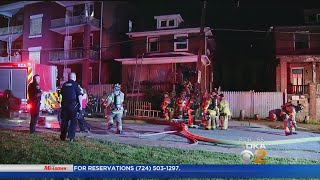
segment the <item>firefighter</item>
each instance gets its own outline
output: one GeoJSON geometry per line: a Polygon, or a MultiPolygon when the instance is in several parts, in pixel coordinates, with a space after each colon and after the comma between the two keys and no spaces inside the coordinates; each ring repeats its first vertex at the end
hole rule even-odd
{"type": "Polygon", "coordinates": [[[35,127],[38,122],[39,115],[40,111],[40,104],[42,93],[42,91],[39,84],[40,82],[40,76],[37,74],[33,76],[33,82],[28,85],[28,94],[29,98],[28,103],[30,106],[31,121],[30,122],[30,132],[31,134],[35,133],[35,127]]]}
{"type": "Polygon", "coordinates": [[[82,95],[81,90],[79,86],[75,81],[76,81],[76,75],[74,72],[70,73],[69,81],[65,82],[62,86],[61,92],[62,96],[61,109],[62,107],[61,114],[61,119],[62,121],[61,126],[61,130],[60,139],[64,141],[66,138],[67,133],[68,133],[68,137],[70,140],[70,142],[73,142],[75,138],[77,121],[76,117],[78,111],[82,112],[83,107],[82,106],[82,95]],[[69,120],[70,122],[69,128],[68,129],[68,124],[69,120]]]}
{"type": "Polygon", "coordinates": [[[110,112],[108,116],[109,117],[108,128],[109,129],[111,129],[113,127],[114,121],[113,123],[113,118],[117,119],[116,120],[117,126],[117,133],[120,134],[122,133],[122,118],[124,110],[123,104],[124,100],[124,94],[125,93],[121,92],[121,85],[117,84],[115,84],[113,90],[113,91],[107,98],[107,102],[106,107],[109,107],[110,105],[110,112]]]}
{"type": "Polygon", "coordinates": [[[210,115],[209,122],[207,126],[209,129],[210,127],[210,123],[211,125],[211,129],[217,129],[215,128],[219,127],[219,116],[218,99],[217,92],[213,91],[211,94],[210,99],[210,104],[207,111],[208,111],[209,115],[210,115]]]}
{"type": "Polygon", "coordinates": [[[299,101],[298,100],[298,105],[296,106],[289,102],[282,106],[281,116],[282,116],[284,123],[284,127],[285,135],[287,136],[293,134],[297,134],[296,131],[297,127],[296,118],[296,114],[300,112],[304,109],[304,107],[303,105],[299,103],[299,101]]]}
{"type": "Polygon", "coordinates": [[[108,122],[108,118],[109,110],[106,106],[107,104],[108,94],[105,92],[103,92],[103,96],[102,96],[100,104],[104,107],[104,116],[107,120],[108,122]]]}
{"type": "Polygon", "coordinates": [[[202,100],[201,111],[202,109],[202,122],[201,124],[205,126],[205,129],[210,130],[212,128],[211,124],[211,119],[208,109],[211,103],[211,99],[208,93],[209,92],[204,92],[202,100]]]}
{"type": "Polygon", "coordinates": [[[186,115],[186,104],[188,100],[186,97],[186,92],[184,91],[183,90],[180,96],[180,98],[179,96],[176,102],[177,110],[177,112],[178,118],[181,119],[186,115]]]}
{"type": "Polygon", "coordinates": [[[191,92],[193,89],[191,82],[189,80],[186,80],[182,83],[185,93],[186,91],[186,95],[189,96],[191,95],[191,92]]]}
{"type": "Polygon", "coordinates": [[[161,103],[161,107],[163,111],[163,115],[165,119],[165,120],[169,120],[170,121],[173,117],[173,112],[174,114],[173,107],[173,103],[171,97],[170,97],[168,92],[164,93],[164,99],[162,105],[161,103]]]}
{"type": "Polygon", "coordinates": [[[218,106],[220,114],[220,125],[222,130],[224,130],[228,129],[228,119],[231,115],[230,109],[229,107],[229,103],[225,98],[223,94],[221,94],[219,95],[220,99],[220,102],[218,106]]]}
{"type": "Polygon", "coordinates": [[[194,124],[195,117],[200,105],[199,104],[197,96],[199,95],[194,93],[189,100],[188,104],[187,104],[188,120],[188,126],[191,128],[195,127],[194,124]]]}

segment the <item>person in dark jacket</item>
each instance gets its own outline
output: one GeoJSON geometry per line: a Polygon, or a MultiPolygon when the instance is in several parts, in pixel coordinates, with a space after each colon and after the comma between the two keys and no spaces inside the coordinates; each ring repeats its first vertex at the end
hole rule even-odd
{"type": "Polygon", "coordinates": [[[28,102],[30,109],[31,120],[30,123],[30,132],[31,134],[35,133],[35,127],[38,122],[38,120],[40,112],[40,103],[41,99],[42,91],[39,84],[40,82],[40,76],[37,74],[33,76],[33,82],[28,85],[28,95],[29,97],[28,102]]]}
{"type": "Polygon", "coordinates": [[[68,137],[70,138],[70,142],[73,142],[75,138],[76,130],[77,120],[76,116],[78,111],[82,112],[82,100],[82,95],[81,90],[79,86],[75,81],[76,81],[76,74],[72,72],[73,73],[70,73],[69,81],[65,82],[62,87],[61,92],[62,96],[61,109],[61,121],[62,119],[61,128],[61,132],[60,139],[64,141],[66,138],[68,132],[68,137]],[[68,129],[68,123],[70,120],[70,125],[68,129]]]}

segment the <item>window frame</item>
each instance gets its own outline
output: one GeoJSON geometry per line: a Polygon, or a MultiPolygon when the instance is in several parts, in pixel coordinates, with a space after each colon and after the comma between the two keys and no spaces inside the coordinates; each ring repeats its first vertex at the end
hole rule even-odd
{"type": "Polygon", "coordinates": [[[158,36],[151,36],[147,37],[147,52],[150,53],[155,53],[160,52],[160,37],[158,36]],[[150,39],[158,39],[157,41],[158,43],[157,42],[158,48],[157,46],[157,51],[150,51],[150,39]]]}
{"type": "Polygon", "coordinates": [[[41,64],[41,52],[42,46],[37,46],[39,47],[32,47],[28,48],[29,56],[28,55],[29,61],[30,61],[36,64],[41,64]],[[30,54],[32,53],[39,53],[39,59],[36,59],[31,61],[30,54]],[[39,63],[36,62],[39,61],[39,63]]]}
{"type": "Polygon", "coordinates": [[[42,36],[43,31],[42,33],[43,18],[43,14],[35,14],[37,15],[31,15],[30,18],[29,26],[30,24],[29,33],[29,38],[43,37],[42,36]],[[41,26],[39,26],[40,30],[40,34],[33,34],[32,29],[33,31],[32,26],[32,21],[37,19],[41,19],[41,26]]]}
{"type": "Polygon", "coordinates": [[[189,38],[188,34],[175,34],[174,37],[174,41],[175,39],[174,44],[174,51],[188,51],[189,48],[188,43],[188,36],[189,38]],[[186,42],[176,42],[177,37],[183,37],[181,36],[186,37],[186,42]],[[186,44],[186,48],[185,49],[181,49],[177,48],[178,43],[179,44],[186,44]]]}
{"type": "Polygon", "coordinates": [[[291,77],[290,81],[293,86],[293,70],[298,70],[296,69],[301,70],[302,70],[302,85],[304,85],[304,67],[292,67],[290,73],[290,77],[291,77]]]}
{"type": "Polygon", "coordinates": [[[311,45],[310,42],[310,32],[308,31],[297,31],[293,33],[293,37],[294,41],[293,40],[294,50],[299,50],[308,49],[312,48],[309,46],[311,45]],[[308,46],[307,48],[297,48],[296,45],[296,34],[303,34],[307,35],[308,39],[308,44],[307,42],[308,46]]]}

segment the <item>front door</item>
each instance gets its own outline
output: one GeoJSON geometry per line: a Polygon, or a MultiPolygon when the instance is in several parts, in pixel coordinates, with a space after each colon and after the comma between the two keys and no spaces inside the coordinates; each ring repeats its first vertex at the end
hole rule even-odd
{"type": "Polygon", "coordinates": [[[291,71],[292,76],[291,81],[291,82],[293,86],[293,92],[298,94],[302,94],[306,92],[304,92],[303,73],[303,68],[293,68],[291,71]]]}

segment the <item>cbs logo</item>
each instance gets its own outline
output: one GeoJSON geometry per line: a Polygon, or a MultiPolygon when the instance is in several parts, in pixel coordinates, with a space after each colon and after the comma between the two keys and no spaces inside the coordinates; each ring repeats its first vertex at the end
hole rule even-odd
{"type": "Polygon", "coordinates": [[[257,149],[254,154],[249,150],[245,150],[241,152],[241,159],[243,163],[248,164],[252,163],[253,161],[256,164],[265,164],[266,162],[266,160],[262,160],[262,158],[264,158],[267,154],[265,150],[263,149],[257,149]]]}

